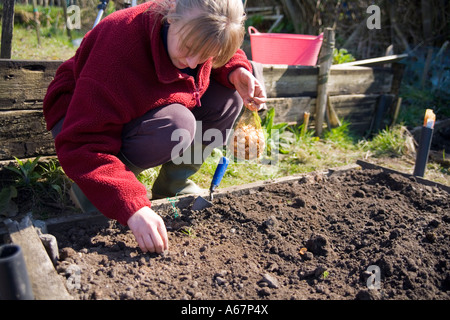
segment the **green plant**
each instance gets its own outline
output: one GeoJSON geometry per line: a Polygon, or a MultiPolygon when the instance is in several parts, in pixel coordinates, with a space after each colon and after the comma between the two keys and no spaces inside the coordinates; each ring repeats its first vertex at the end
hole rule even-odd
{"type": "Polygon", "coordinates": [[[176,195],[175,198],[167,198],[167,199],[170,203],[172,207],[172,209],[174,213],[174,218],[178,218],[179,216],[179,211],[177,207],[176,206],[176,195]]]}
{"type": "Polygon", "coordinates": [[[192,238],[195,238],[196,237],[194,229],[191,227],[183,227],[185,228],[181,229],[181,232],[186,235],[192,238]]]}
{"type": "Polygon", "coordinates": [[[365,151],[369,151],[377,157],[385,156],[394,157],[399,157],[408,153],[412,149],[410,146],[412,143],[412,138],[408,134],[407,128],[401,125],[397,125],[391,128],[387,128],[383,130],[378,134],[371,139],[373,140],[361,140],[358,145],[365,151]]]}
{"type": "Polygon", "coordinates": [[[299,143],[303,144],[306,143],[310,143],[318,140],[318,137],[314,138],[315,132],[314,130],[307,130],[304,123],[298,126],[292,125],[287,127],[287,130],[293,134],[295,138],[295,143],[299,143]]]}
{"type": "Polygon", "coordinates": [[[20,186],[34,186],[41,177],[41,175],[35,170],[37,165],[40,158],[39,156],[33,160],[27,159],[27,161],[23,161],[15,157],[17,164],[18,162],[18,167],[13,166],[9,166],[5,167],[7,169],[16,173],[18,176],[17,184],[20,186]]]}
{"type": "Polygon", "coordinates": [[[70,188],[71,182],[60,165],[56,159],[52,159],[43,165],[38,166],[42,170],[41,179],[42,177],[41,187],[41,191],[46,194],[49,200],[55,203],[62,208],[67,205],[66,196],[70,188]]]}
{"type": "Polygon", "coordinates": [[[245,27],[246,29],[247,30],[249,26],[255,26],[253,27],[258,28],[263,24],[264,20],[264,17],[265,16],[256,14],[251,16],[250,16],[246,19],[245,23],[245,27]]]}
{"type": "Polygon", "coordinates": [[[354,56],[347,51],[347,49],[342,48],[338,50],[339,49],[335,48],[333,50],[333,64],[340,64],[354,61],[356,60],[354,56]]]}
{"type": "Polygon", "coordinates": [[[343,148],[345,149],[352,146],[354,141],[354,139],[351,134],[349,126],[350,126],[350,122],[343,120],[341,126],[335,128],[331,128],[331,130],[324,131],[324,140],[331,143],[338,145],[343,148]]]}
{"type": "Polygon", "coordinates": [[[157,166],[159,167],[151,168],[147,169],[140,173],[137,177],[138,180],[145,185],[152,186],[157,177],[159,173],[161,166],[157,166]]]}
{"type": "Polygon", "coordinates": [[[274,122],[275,116],[275,109],[271,107],[267,112],[264,118],[261,122],[262,127],[266,138],[267,158],[273,156],[272,154],[276,149],[280,153],[285,154],[289,152],[288,148],[289,142],[285,140],[281,139],[281,133],[285,131],[288,126],[288,124],[284,122],[275,124],[274,122]]]}
{"type": "Polygon", "coordinates": [[[18,165],[14,165],[6,166],[5,169],[12,171],[15,175],[14,184],[3,187],[0,192],[0,215],[11,217],[17,214],[18,210],[18,206],[13,199],[18,198],[19,191],[28,190],[34,193],[34,191],[39,179],[41,179],[41,175],[35,170],[38,164],[39,156],[32,161],[29,159],[25,161],[15,158],[18,165]]]}
{"type": "Polygon", "coordinates": [[[16,164],[4,167],[13,173],[10,183],[4,185],[0,192],[0,214],[7,216],[14,216],[20,209],[33,211],[33,213],[46,215],[47,210],[44,209],[50,207],[62,210],[70,207],[69,203],[68,194],[69,187],[71,182],[65,174],[58,161],[53,159],[48,161],[43,164],[39,164],[40,156],[32,160],[23,160],[16,158],[16,164]]]}
{"type": "Polygon", "coordinates": [[[426,109],[432,109],[438,118],[450,118],[450,109],[448,106],[448,99],[443,92],[437,92],[428,87],[420,88],[416,85],[403,84],[401,88],[400,95],[402,98],[402,104],[398,118],[398,122],[403,124],[408,127],[416,127],[422,125],[426,109]]]}

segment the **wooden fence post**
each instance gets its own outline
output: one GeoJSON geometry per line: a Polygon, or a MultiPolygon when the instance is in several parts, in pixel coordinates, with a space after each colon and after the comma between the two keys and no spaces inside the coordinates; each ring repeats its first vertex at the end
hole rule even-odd
{"type": "Polygon", "coordinates": [[[316,104],[315,127],[316,133],[319,137],[322,133],[323,125],[327,102],[328,97],[327,92],[327,84],[331,66],[333,61],[333,51],[335,44],[335,34],[333,28],[326,28],[324,32],[324,39],[319,57],[319,73],[318,78],[317,97],[316,104]]]}
{"type": "Polygon", "coordinates": [[[32,4],[33,6],[34,21],[35,21],[36,27],[37,41],[39,47],[41,45],[40,32],[40,27],[39,12],[37,6],[37,0],[33,0],[32,4]]]}
{"type": "Polygon", "coordinates": [[[62,1],[61,5],[63,9],[63,12],[65,24],[68,38],[69,38],[70,42],[72,42],[73,38],[72,40],[71,28],[68,27],[68,22],[67,24],[68,19],[67,10],[67,2],[65,0],[63,1],[62,1]]]}
{"type": "Polygon", "coordinates": [[[1,39],[1,50],[0,57],[3,59],[10,59],[12,50],[12,42],[14,22],[14,9],[15,1],[4,1],[3,4],[2,32],[1,39]]]}

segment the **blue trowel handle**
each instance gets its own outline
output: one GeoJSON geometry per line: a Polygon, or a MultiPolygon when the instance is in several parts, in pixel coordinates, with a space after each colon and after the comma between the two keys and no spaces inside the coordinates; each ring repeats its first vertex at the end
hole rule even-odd
{"type": "Polygon", "coordinates": [[[229,159],[225,157],[222,157],[216,169],[211,183],[210,190],[212,193],[215,189],[220,183],[226,170],[229,163],[229,159]]]}

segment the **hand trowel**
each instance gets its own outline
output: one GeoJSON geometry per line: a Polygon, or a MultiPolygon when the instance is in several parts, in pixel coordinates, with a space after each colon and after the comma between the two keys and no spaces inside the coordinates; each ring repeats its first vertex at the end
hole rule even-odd
{"type": "Polygon", "coordinates": [[[209,190],[209,201],[204,198],[200,196],[197,197],[194,202],[192,206],[192,210],[199,210],[212,206],[213,194],[215,190],[219,185],[228,166],[230,160],[226,157],[222,157],[220,160],[213,176],[209,190]]]}

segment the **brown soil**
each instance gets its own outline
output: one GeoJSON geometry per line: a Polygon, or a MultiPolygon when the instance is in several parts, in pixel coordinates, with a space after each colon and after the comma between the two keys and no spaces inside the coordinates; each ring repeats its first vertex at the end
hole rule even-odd
{"type": "Polygon", "coordinates": [[[235,196],[230,195],[214,200],[214,206],[200,211],[182,210],[175,216],[174,211],[160,212],[165,218],[171,243],[170,250],[162,255],[141,253],[129,229],[111,221],[95,224],[91,221],[81,225],[73,225],[51,232],[57,237],[60,250],[60,261],[57,266],[58,273],[72,284],[69,291],[77,299],[183,299],[204,300],[275,299],[279,300],[302,299],[401,299],[448,300],[450,296],[450,202],[448,192],[419,184],[414,179],[377,170],[353,170],[331,176],[317,175],[282,184],[268,184],[247,195],[235,196]],[[74,264],[81,269],[81,283],[74,281],[74,264]],[[367,288],[370,283],[380,285],[379,289],[367,288]]]}

